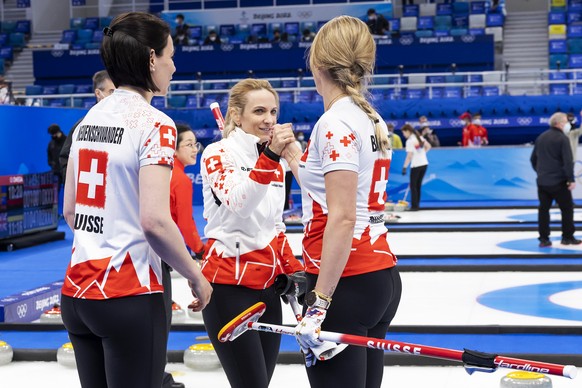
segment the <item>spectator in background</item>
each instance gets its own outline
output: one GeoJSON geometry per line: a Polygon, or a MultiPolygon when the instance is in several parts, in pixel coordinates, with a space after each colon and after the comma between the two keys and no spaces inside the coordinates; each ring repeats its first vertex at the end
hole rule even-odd
{"type": "Polygon", "coordinates": [[[465,112],[458,118],[463,122],[462,137],[462,142],[457,143],[465,147],[469,147],[473,146],[472,141],[472,135],[474,132],[472,121],[472,117],[469,112],[465,112]]]}
{"type": "Polygon", "coordinates": [[[538,214],[539,247],[550,247],[552,243],[549,238],[550,234],[550,207],[555,199],[561,211],[562,227],[562,245],[579,245],[582,241],[574,238],[575,228],[573,216],[574,208],[572,193],[576,185],[574,177],[573,161],[570,144],[567,135],[571,127],[565,113],[554,113],[549,120],[550,128],[537,137],[530,160],[533,168],[536,171],[539,203],[538,214]]]}
{"type": "Polygon", "coordinates": [[[477,113],[473,116],[472,125],[473,123],[471,140],[474,147],[475,146],[488,145],[489,143],[488,137],[488,133],[486,128],[482,126],[481,115],[477,113]]]}
{"type": "Polygon", "coordinates": [[[388,136],[390,141],[391,147],[391,149],[401,149],[403,148],[403,144],[400,136],[394,132],[394,125],[391,123],[386,123],[389,132],[388,136]]]}
{"type": "Polygon", "coordinates": [[[436,133],[430,127],[426,116],[421,116],[419,119],[419,131],[422,137],[433,147],[440,147],[440,141],[436,133]]]}
{"type": "MultiPolygon", "coordinates": [[[[573,113],[568,113],[567,116],[569,122],[572,128],[568,134],[569,139],[573,158],[573,162],[576,163],[577,159],[577,152],[579,141],[579,139],[582,134],[582,127],[577,127],[579,128],[573,129],[577,124],[577,119],[573,113]]],[[[582,116],[582,111],[581,114],[582,116]]]]}
{"type": "Polygon", "coordinates": [[[410,124],[405,124],[401,130],[406,139],[406,149],[407,155],[403,165],[402,174],[406,175],[408,165],[411,165],[410,180],[411,204],[410,210],[415,211],[419,210],[419,205],[421,197],[421,191],[422,181],[427,169],[428,164],[427,153],[431,148],[431,146],[410,124]]]}
{"type": "Polygon", "coordinates": [[[315,35],[310,29],[307,28],[303,30],[302,35],[301,41],[304,42],[312,42],[315,35]]]}
{"type": "Polygon", "coordinates": [[[304,132],[300,131],[296,133],[296,139],[299,143],[301,147],[300,147],[302,152],[304,152],[307,147],[308,144],[305,138],[304,132]]]}
{"type": "Polygon", "coordinates": [[[375,9],[371,8],[367,11],[367,19],[366,23],[372,35],[385,35],[389,30],[389,26],[388,22],[385,17],[380,14],[376,13],[375,9]]]}
{"type": "Polygon", "coordinates": [[[189,43],[188,37],[189,33],[189,26],[185,23],[183,14],[178,14],[175,21],[176,23],[175,32],[173,36],[174,45],[188,45],[189,43]]]}
{"type": "Polygon", "coordinates": [[[205,39],[203,44],[206,45],[219,45],[221,44],[221,40],[216,31],[215,30],[211,30],[208,35],[205,39]]]}
{"type": "Polygon", "coordinates": [[[63,181],[63,177],[61,173],[60,165],[59,160],[59,156],[65,142],[66,138],[59,125],[53,124],[48,127],[48,132],[51,136],[51,140],[48,145],[47,151],[47,155],[48,163],[54,175],[58,178],[59,190],[63,181]]]}
{"type": "MultiPolygon", "coordinates": [[[[106,70],[102,70],[95,73],[92,78],[93,88],[95,97],[97,103],[106,97],[112,94],[115,89],[115,86],[111,80],[106,70]]],[[[59,155],[59,161],[61,172],[63,179],[63,183],[65,183],[66,174],[71,146],[75,129],[84,117],[83,117],[77,121],[70,130],[59,155]]]]}
{"type": "Polygon", "coordinates": [[[275,29],[273,32],[273,36],[271,40],[271,43],[277,43],[281,42],[281,33],[279,29],[275,29]]]}
{"type": "Polygon", "coordinates": [[[12,93],[11,82],[6,81],[4,77],[5,76],[0,75],[0,105],[5,105],[14,103],[14,99],[12,93]]]}

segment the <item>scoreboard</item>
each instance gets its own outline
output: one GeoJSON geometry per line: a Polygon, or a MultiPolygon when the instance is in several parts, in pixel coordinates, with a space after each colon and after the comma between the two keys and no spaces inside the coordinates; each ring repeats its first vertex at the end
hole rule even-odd
{"type": "Polygon", "coordinates": [[[58,183],[52,172],[18,175],[0,176],[0,240],[13,238],[44,230],[56,229],[58,225],[58,183]]]}

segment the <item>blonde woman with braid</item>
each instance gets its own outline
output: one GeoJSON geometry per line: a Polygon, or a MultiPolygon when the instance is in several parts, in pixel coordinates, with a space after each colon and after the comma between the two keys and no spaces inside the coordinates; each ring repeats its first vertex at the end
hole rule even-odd
{"type": "Polygon", "coordinates": [[[319,329],[383,339],[400,303],[401,281],[396,265],[396,257],[390,250],[383,218],[386,188],[392,155],[389,145],[387,128],[384,121],[366,99],[366,82],[373,71],[376,53],[374,41],[365,23],[354,17],[341,16],[331,20],[322,27],[315,37],[309,53],[309,65],[314,77],[318,93],[323,97],[325,111],[314,127],[307,149],[300,158],[294,158],[293,149],[287,149],[284,155],[298,173],[302,191],[304,233],[303,249],[307,275],[307,289],[304,318],[296,328],[296,336],[305,356],[308,376],[312,387],[381,387],[384,351],[351,346],[344,349],[317,339],[319,329]]]}
{"type": "Polygon", "coordinates": [[[232,388],[267,388],[275,368],[281,337],[266,333],[249,332],[232,342],[220,343],[216,335],[231,319],[250,306],[260,301],[268,306],[262,321],[281,324],[282,320],[281,302],[274,286],[275,277],[282,273],[291,273],[303,270],[303,266],[293,255],[284,233],[285,227],[282,218],[285,197],[284,170],[280,156],[287,144],[296,143],[291,124],[277,124],[279,109],[279,95],[266,80],[246,79],[233,86],[230,93],[222,140],[208,146],[202,154],[201,165],[204,205],[205,235],[208,239],[201,272],[213,286],[213,298],[203,313],[205,326],[232,388]]]}

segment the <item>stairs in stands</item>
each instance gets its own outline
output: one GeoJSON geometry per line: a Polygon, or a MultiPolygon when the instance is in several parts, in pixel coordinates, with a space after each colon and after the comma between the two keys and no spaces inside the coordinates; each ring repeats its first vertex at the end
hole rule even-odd
{"type": "Polygon", "coordinates": [[[6,79],[11,81],[14,94],[17,96],[24,93],[26,86],[34,84],[35,79],[33,73],[33,51],[36,49],[46,49],[51,47],[61,39],[61,32],[50,32],[48,33],[34,33],[21,53],[15,53],[14,62],[6,72],[6,79]]]}
{"type": "Polygon", "coordinates": [[[508,81],[512,81],[529,82],[530,84],[511,86],[508,90],[511,95],[539,95],[542,91],[540,88],[533,85],[535,81],[539,79],[540,75],[539,70],[544,70],[549,68],[548,63],[549,59],[548,50],[548,15],[547,11],[534,11],[520,12],[514,11],[508,13],[505,21],[504,34],[503,61],[509,64],[508,81]],[[518,74],[526,70],[533,70],[528,74],[518,74]]]}

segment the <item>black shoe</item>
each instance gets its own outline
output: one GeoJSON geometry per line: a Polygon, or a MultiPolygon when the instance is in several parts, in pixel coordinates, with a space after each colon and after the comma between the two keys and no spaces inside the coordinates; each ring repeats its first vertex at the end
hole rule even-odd
{"type": "Polygon", "coordinates": [[[540,248],[550,247],[552,246],[552,242],[550,240],[546,239],[541,239],[539,245],[540,248]]]}
{"type": "Polygon", "coordinates": [[[171,388],[185,388],[185,384],[183,383],[174,381],[171,385],[171,388]]]}
{"type": "Polygon", "coordinates": [[[579,240],[573,237],[569,238],[564,238],[561,240],[561,244],[564,245],[578,245],[582,243],[582,240],[579,240]]]}

